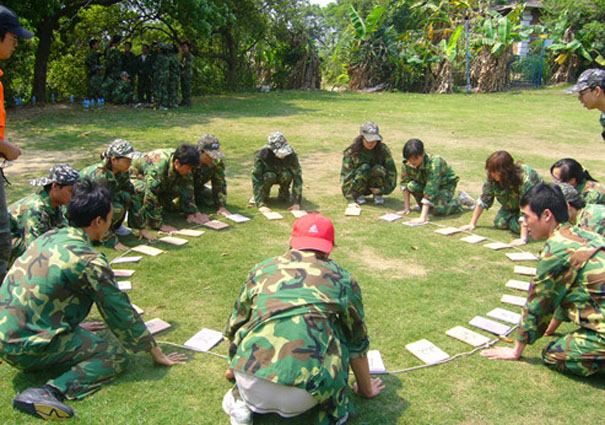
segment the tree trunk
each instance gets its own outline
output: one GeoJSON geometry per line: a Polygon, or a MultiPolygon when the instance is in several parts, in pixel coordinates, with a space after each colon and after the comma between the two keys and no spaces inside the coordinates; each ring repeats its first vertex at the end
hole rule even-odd
{"type": "Polygon", "coordinates": [[[236,90],[237,82],[237,44],[234,39],[230,31],[230,28],[226,28],[221,30],[226,50],[227,64],[228,68],[226,78],[229,89],[233,91],[236,90]]]}
{"type": "Polygon", "coordinates": [[[505,90],[508,85],[509,80],[508,71],[508,65],[510,54],[509,48],[507,46],[501,55],[497,56],[492,54],[489,48],[484,46],[476,57],[471,69],[471,78],[476,84],[476,91],[480,93],[496,92],[505,90]]]}
{"type": "Polygon", "coordinates": [[[36,29],[36,36],[38,37],[39,41],[35,56],[34,74],[32,95],[35,96],[38,101],[42,102],[46,100],[46,86],[48,66],[48,60],[49,58],[53,32],[56,22],[53,18],[41,21],[39,25],[36,29]]]}

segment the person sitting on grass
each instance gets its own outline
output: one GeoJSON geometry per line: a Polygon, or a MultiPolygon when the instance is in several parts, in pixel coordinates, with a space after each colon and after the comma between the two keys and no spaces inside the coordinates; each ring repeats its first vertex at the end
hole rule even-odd
{"type": "Polygon", "coordinates": [[[270,212],[271,210],[266,204],[269,198],[271,187],[279,184],[278,200],[291,204],[288,210],[300,210],[302,199],[302,191],[303,187],[302,172],[297,155],[283,134],[277,131],[270,134],[266,145],[255,154],[255,161],[252,173],[252,181],[253,197],[250,201],[255,203],[261,212],[270,212]]]}
{"type": "Polygon", "coordinates": [[[568,205],[569,221],[573,224],[586,230],[592,231],[605,237],[605,205],[593,204],[586,204],[586,201],[582,198],[574,187],[567,183],[558,183],[568,205]]]}
{"type": "Polygon", "coordinates": [[[110,193],[107,188],[89,180],[83,180],[74,185],[72,197],[67,207],[70,227],[49,231],[34,241],[12,267],[0,288],[0,356],[7,364],[24,371],[68,369],[41,387],[29,387],[14,398],[13,403],[14,408],[42,419],[59,421],[69,419],[74,413],[71,407],[63,403],[64,399],[79,400],[98,390],[103,384],[127,368],[130,359],[125,348],[135,353],[148,351],[156,363],[167,366],[184,363],[185,355],[176,353],[164,354],[138,314],[134,310],[127,295],[118,289],[113,273],[105,256],[93,249],[92,242],[101,240],[110,226],[113,214],[110,193]],[[111,342],[86,329],[82,323],[89,313],[94,304],[119,343],[111,342]]]}
{"type": "Polygon", "coordinates": [[[225,330],[225,337],[230,341],[227,378],[236,380],[234,388],[226,393],[223,400],[223,408],[230,417],[232,425],[252,424],[253,413],[276,413],[287,418],[301,414],[317,405],[315,423],[321,425],[344,424],[348,418],[351,407],[348,395],[349,365],[357,378],[353,388],[360,397],[371,398],[378,396],[384,388],[380,378],[371,379],[367,356],[369,340],[365,323],[361,289],[349,273],[329,258],[334,242],[334,228],[332,222],[323,215],[312,213],[295,220],[290,241],[290,250],[283,255],[266,260],[254,267],[241,291],[225,330]]]}
{"type": "Polygon", "coordinates": [[[405,215],[410,214],[410,194],[414,197],[421,211],[420,217],[411,221],[421,223],[428,221],[429,210],[438,215],[447,215],[461,212],[463,205],[471,208],[475,207],[475,201],[462,190],[458,198],[454,197],[455,191],[459,178],[441,156],[425,152],[423,142],[418,139],[409,139],[403,147],[403,161],[400,181],[404,200],[404,209],[398,213],[405,215]]]}
{"type": "Polygon", "coordinates": [[[547,239],[538,261],[536,274],[531,282],[528,299],[524,307],[515,347],[500,347],[482,351],[482,355],[493,359],[518,360],[527,344],[532,344],[545,333],[551,316],[556,320],[548,327],[551,332],[559,321],[570,321],[579,326],[577,330],[562,336],[549,344],[542,352],[542,360],[549,368],[581,376],[588,376],[598,373],[605,373],[605,238],[567,223],[569,219],[567,205],[559,187],[543,183],[534,187],[523,196],[520,203],[524,218],[523,225],[534,239],[547,239]]]}
{"type": "Polygon", "coordinates": [[[397,171],[390,150],[382,141],[378,126],[373,121],[365,121],[360,128],[360,135],[356,137],[351,145],[344,151],[340,177],[341,189],[345,198],[360,205],[366,203],[366,196],[372,194],[376,205],[384,205],[383,195],[388,195],[395,189],[397,182],[397,171]]]}
{"type": "Polygon", "coordinates": [[[601,113],[600,118],[600,122],[602,129],[602,137],[605,142],[605,70],[595,68],[584,70],[584,72],[580,75],[576,84],[570,88],[565,90],[565,92],[571,94],[578,93],[578,100],[588,109],[598,109],[601,113]]]}
{"type": "Polygon", "coordinates": [[[550,169],[551,174],[555,183],[561,182],[570,184],[575,187],[587,204],[598,204],[605,205],[605,188],[594,179],[586,169],[578,162],[571,158],[564,158],[554,163],[550,169]]]}
{"type": "Polygon", "coordinates": [[[131,143],[122,139],[115,139],[110,144],[105,152],[101,154],[101,162],[84,168],[80,173],[82,178],[88,178],[94,181],[102,182],[112,192],[113,204],[113,211],[112,224],[102,240],[102,245],[125,251],[128,248],[118,241],[118,234],[123,235],[128,234],[129,230],[124,227],[123,222],[128,212],[128,226],[140,230],[140,237],[149,240],[157,239],[154,235],[144,229],[146,219],[141,215],[142,211],[140,200],[136,193],[133,185],[129,178],[129,170],[133,157],[138,155],[131,143]]]}
{"type": "Polygon", "coordinates": [[[519,221],[522,217],[520,212],[519,201],[534,185],[544,182],[542,178],[533,168],[519,162],[515,163],[511,155],[505,151],[498,151],[491,154],[486,161],[485,167],[487,174],[487,180],[482,187],[482,194],[476,204],[470,224],[460,227],[464,231],[474,230],[483,211],[492,207],[495,198],[500,202],[501,207],[496,216],[494,222],[495,227],[499,229],[507,229],[516,234],[520,233],[520,237],[511,242],[512,246],[524,245],[528,240],[527,229],[521,226],[519,221]]]}

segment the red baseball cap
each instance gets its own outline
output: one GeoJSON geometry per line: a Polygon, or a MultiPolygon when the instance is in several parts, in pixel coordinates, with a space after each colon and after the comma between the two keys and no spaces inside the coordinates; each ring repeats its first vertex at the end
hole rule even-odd
{"type": "Polygon", "coordinates": [[[290,245],[293,249],[306,250],[315,250],[329,254],[332,251],[334,243],[334,228],[330,219],[318,213],[311,213],[297,219],[294,224],[292,235],[290,241],[290,245]]]}

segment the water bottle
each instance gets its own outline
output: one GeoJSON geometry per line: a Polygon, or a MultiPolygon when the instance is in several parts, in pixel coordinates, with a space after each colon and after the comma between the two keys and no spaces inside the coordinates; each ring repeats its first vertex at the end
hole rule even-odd
{"type": "Polygon", "coordinates": [[[104,106],[105,102],[103,97],[102,97],[98,99],[98,109],[104,109],[104,106]]]}
{"type": "Polygon", "coordinates": [[[74,99],[74,97],[72,93],[71,95],[70,93],[69,98],[70,103],[73,103],[74,99]]]}
{"type": "Polygon", "coordinates": [[[36,97],[34,94],[31,99],[32,105],[35,105],[36,103],[36,97]]]}
{"type": "Polygon", "coordinates": [[[82,105],[83,103],[83,107],[85,111],[88,111],[89,109],[89,101],[88,99],[84,99],[82,105]]]}

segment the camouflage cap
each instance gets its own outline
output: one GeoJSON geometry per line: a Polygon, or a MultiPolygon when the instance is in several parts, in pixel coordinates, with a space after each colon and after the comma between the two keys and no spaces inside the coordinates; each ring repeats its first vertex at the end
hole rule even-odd
{"type": "Polygon", "coordinates": [[[575,203],[582,199],[583,199],[573,185],[567,183],[559,182],[557,184],[561,190],[565,199],[566,203],[575,203]]]}
{"type": "Polygon", "coordinates": [[[605,87],[605,70],[595,68],[589,69],[582,72],[575,85],[563,91],[569,94],[576,93],[586,89],[597,85],[601,87],[605,87]]]}
{"type": "Polygon", "coordinates": [[[127,77],[125,78],[129,78],[129,73],[127,71],[123,71],[120,73],[120,77],[122,78],[127,77]]]}
{"type": "Polygon", "coordinates": [[[287,156],[293,153],[293,149],[288,143],[284,135],[280,132],[276,132],[271,133],[268,137],[268,141],[266,147],[270,149],[277,157],[282,158],[287,156]]]}
{"type": "Polygon", "coordinates": [[[30,180],[30,184],[36,186],[45,186],[52,183],[56,183],[60,185],[72,185],[77,182],[80,178],[79,172],[74,168],[66,164],[59,164],[50,168],[49,175],[45,177],[37,178],[30,180]]]}
{"type": "Polygon", "coordinates": [[[225,156],[220,147],[219,141],[217,137],[211,134],[203,134],[197,142],[198,148],[202,153],[208,154],[211,158],[216,159],[221,159],[225,156]]]}
{"type": "Polygon", "coordinates": [[[380,141],[383,139],[379,133],[379,128],[374,122],[370,121],[366,121],[361,125],[360,129],[360,133],[364,138],[368,142],[380,141]]]}
{"type": "Polygon", "coordinates": [[[121,139],[116,139],[111,142],[103,156],[105,158],[117,157],[115,158],[123,157],[133,159],[138,153],[134,148],[131,143],[125,140],[121,139]]]}

